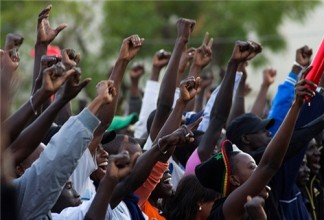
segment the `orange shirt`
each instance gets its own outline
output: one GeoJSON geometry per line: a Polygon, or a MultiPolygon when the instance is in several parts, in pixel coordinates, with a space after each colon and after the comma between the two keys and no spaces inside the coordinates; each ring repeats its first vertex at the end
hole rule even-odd
{"type": "Polygon", "coordinates": [[[149,220],[167,220],[164,217],[160,215],[158,209],[151,205],[149,201],[145,201],[141,207],[141,209],[149,218],[149,220]]]}

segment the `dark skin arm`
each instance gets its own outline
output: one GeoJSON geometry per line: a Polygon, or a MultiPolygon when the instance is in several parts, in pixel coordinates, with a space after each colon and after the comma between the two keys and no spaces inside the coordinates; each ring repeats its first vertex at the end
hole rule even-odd
{"type": "Polygon", "coordinates": [[[242,217],[245,212],[244,206],[247,196],[249,195],[253,197],[258,195],[263,190],[270,180],[280,167],[288,147],[300,109],[304,103],[304,98],[307,96],[312,97],[316,94],[305,85],[314,86],[314,83],[306,80],[302,80],[297,83],[295,89],[296,97],[290,109],[278,131],[268,145],[259,164],[250,177],[230,194],[227,198],[223,206],[223,212],[226,219],[237,219],[242,217]],[[238,211],[234,212],[233,213],[233,209],[238,211]]]}
{"type": "MultiPolygon", "coordinates": [[[[10,146],[15,164],[16,165],[28,157],[37,147],[43,138],[46,134],[55,118],[58,112],[62,107],[79,93],[90,81],[88,78],[80,83],[72,79],[76,77],[77,73],[73,70],[69,70],[56,79],[54,80],[60,81],[61,85],[65,82],[64,90],[64,94],[58,99],[38,118],[21,133],[10,146]]],[[[45,70],[43,79],[49,84],[55,84],[56,82],[51,80],[50,74],[52,74],[54,68],[50,68],[45,70]]]]}
{"type": "MultiPolygon", "coordinates": [[[[128,64],[136,55],[140,49],[144,41],[145,40],[137,35],[132,35],[132,36],[125,38],[122,43],[119,55],[109,78],[109,82],[113,83],[114,87],[112,92],[116,95],[119,95],[120,88],[124,75],[126,68],[128,64]]],[[[95,130],[94,135],[94,139],[91,143],[89,147],[90,153],[94,153],[101,140],[102,136],[105,131],[109,126],[115,114],[117,107],[118,102],[118,98],[114,98],[110,104],[102,106],[100,110],[97,115],[101,122],[97,129],[95,130]]]]}
{"type": "Polygon", "coordinates": [[[42,104],[52,95],[59,89],[65,80],[65,76],[56,77],[62,74],[64,70],[60,68],[57,68],[57,59],[52,57],[44,56],[43,61],[44,66],[51,65],[51,67],[48,67],[47,70],[51,69],[52,73],[46,73],[47,78],[45,79],[42,77],[42,87],[36,91],[34,95],[11,116],[4,122],[10,139],[9,140],[10,144],[14,140],[31,120],[31,118],[37,118],[35,117],[41,113],[37,109],[41,108],[42,104]],[[54,76],[54,70],[57,76],[54,76]]]}
{"type": "Polygon", "coordinates": [[[1,80],[1,86],[0,84],[1,92],[1,122],[3,122],[7,117],[8,110],[10,99],[10,83],[15,75],[14,73],[18,67],[20,59],[19,58],[18,50],[23,41],[23,39],[20,35],[14,34],[8,34],[6,38],[6,41],[5,50],[0,50],[0,54],[1,70],[0,74],[1,80]]]}
{"type": "Polygon", "coordinates": [[[145,73],[144,64],[140,63],[136,63],[132,65],[130,72],[130,82],[131,80],[130,87],[130,93],[128,99],[128,114],[136,112],[139,116],[142,100],[142,96],[141,91],[139,87],[139,83],[140,79],[144,74],[145,73]],[[135,103],[135,99],[137,104],[133,104],[134,101],[135,103]]]}
{"type": "Polygon", "coordinates": [[[267,217],[263,207],[265,202],[263,198],[259,196],[256,196],[252,198],[253,197],[249,196],[247,197],[247,201],[244,206],[245,209],[248,214],[250,220],[267,220],[267,217]]]}
{"type": "Polygon", "coordinates": [[[224,127],[228,117],[232,103],[233,90],[234,86],[235,76],[237,69],[240,63],[251,59],[261,52],[262,49],[260,45],[256,43],[237,41],[234,47],[232,55],[228,63],[227,69],[220,88],[211,111],[211,119],[208,127],[198,147],[198,154],[201,160],[204,161],[208,159],[211,155],[216,145],[221,133],[222,128],[224,127]]]}
{"type": "Polygon", "coordinates": [[[155,81],[159,81],[159,77],[161,69],[167,65],[170,59],[171,55],[171,53],[162,49],[155,53],[155,54],[153,58],[152,73],[150,79],[150,80],[155,81]]]}
{"type": "Polygon", "coordinates": [[[195,103],[194,112],[199,112],[203,110],[203,104],[204,102],[206,89],[209,88],[213,81],[213,76],[211,72],[201,77],[201,82],[197,92],[197,95],[195,99],[195,103]]]}
{"type": "Polygon", "coordinates": [[[193,141],[192,134],[190,129],[196,126],[200,123],[198,122],[191,127],[182,126],[177,134],[176,129],[180,126],[182,113],[185,107],[186,103],[194,97],[197,91],[199,84],[199,79],[195,80],[192,76],[182,82],[181,87],[181,97],[177,101],[177,103],[175,107],[155,140],[152,148],[144,153],[139,159],[134,168],[131,175],[129,176],[120,183],[119,183],[114,191],[113,196],[111,202],[111,206],[114,207],[123,199],[123,197],[134,191],[143,184],[148,177],[153,167],[157,161],[166,162],[172,154],[175,148],[176,144],[172,144],[173,141],[170,142],[170,138],[173,140],[175,134],[183,136],[179,140],[175,140],[175,143],[183,143],[186,141],[193,141]],[[187,137],[184,135],[190,133],[187,137]],[[171,133],[171,135],[167,135],[171,133]]]}
{"type": "Polygon", "coordinates": [[[97,192],[93,200],[89,209],[88,210],[84,219],[87,220],[104,220],[106,215],[107,210],[111,197],[113,190],[119,181],[130,173],[137,158],[137,156],[132,158],[132,161],[127,150],[116,155],[110,155],[108,161],[108,165],[107,170],[105,175],[100,182],[97,192]]]}
{"type": "MultiPolygon", "coordinates": [[[[79,63],[80,59],[80,54],[75,52],[73,49],[63,49],[61,53],[62,57],[62,63],[66,69],[69,69],[76,68],[76,69],[81,75],[81,71],[80,68],[77,67],[79,63]]],[[[59,112],[56,117],[55,122],[56,124],[63,125],[69,118],[72,114],[71,104],[69,101],[59,112]]],[[[55,95],[55,99],[59,98],[62,94],[63,92],[63,88],[62,88],[58,90],[55,95]]]]}
{"type": "Polygon", "coordinates": [[[246,66],[248,65],[247,62],[241,62],[238,67],[238,70],[236,71],[242,72],[241,80],[240,81],[235,94],[233,103],[229,116],[227,120],[226,126],[235,118],[245,113],[245,90],[247,75],[246,66]]]}
{"type": "MultiPolygon", "coordinates": [[[[33,81],[32,87],[33,89],[32,94],[38,90],[38,89],[41,85],[36,83],[36,80],[39,75],[41,76],[43,74],[40,74],[41,60],[42,56],[47,54],[47,47],[63,29],[67,26],[66,24],[62,24],[58,26],[58,27],[54,29],[50,27],[48,19],[50,11],[52,7],[52,5],[48,5],[45,9],[42,10],[38,17],[37,28],[37,37],[35,45],[35,58],[34,62],[33,81]]],[[[40,82],[42,81],[40,78],[40,82]]]]}
{"type": "MultiPolygon", "coordinates": [[[[212,59],[212,50],[213,38],[210,38],[208,32],[206,32],[202,45],[196,50],[194,55],[192,64],[189,72],[189,76],[193,76],[196,77],[200,76],[202,71],[205,66],[209,64],[212,59]]],[[[186,106],[186,111],[192,111],[194,108],[195,104],[195,100],[193,100],[186,106]]]]}
{"type": "Polygon", "coordinates": [[[176,74],[178,71],[180,59],[182,52],[185,48],[196,21],[180,18],[177,23],[177,30],[178,34],[175,45],[162,82],[161,85],[158,99],[157,104],[157,109],[156,114],[153,120],[152,125],[150,132],[150,136],[152,140],[154,140],[168,117],[171,111],[172,106],[174,98],[174,94],[176,87],[176,82],[175,78],[178,78],[176,74]]]}
{"type": "Polygon", "coordinates": [[[263,118],[263,112],[266,105],[267,98],[267,94],[270,86],[274,81],[277,73],[275,69],[271,68],[267,68],[263,70],[263,81],[260,88],[259,92],[255,101],[252,107],[251,112],[260,117],[263,118]]]}

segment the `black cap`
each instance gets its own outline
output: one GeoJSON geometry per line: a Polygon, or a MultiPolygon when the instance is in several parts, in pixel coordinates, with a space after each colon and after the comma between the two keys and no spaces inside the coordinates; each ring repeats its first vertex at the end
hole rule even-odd
{"type": "Polygon", "coordinates": [[[237,145],[240,146],[241,142],[241,136],[247,134],[251,134],[259,132],[257,131],[261,131],[264,129],[269,129],[274,123],[274,119],[262,119],[254,114],[252,113],[247,113],[242,115],[241,115],[233,120],[229,125],[226,130],[226,136],[232,143],[237,145]]]}
{"type": "Polygon", "coordinates": [[[101,143],[102,145],[103,143],[103,145],[108,143],[113,140],[116,136],[116,132],[113,130],[111,131],[105,131],[102,138],[101,143]]]}
{"type": "Polygon", "coordinates": [[[221,152],[211,157],[211,158],[195,167],[195,173],[199,181],[204,187],[215,190],[215,191],[220,193],[224,196],[227,196],[229,194],[230,186],[229,178],[231,174],[229,159],[229,154],[234,151],[234,148],[232,144],[229,140],[224,140],[221,145],[221,152]]]}

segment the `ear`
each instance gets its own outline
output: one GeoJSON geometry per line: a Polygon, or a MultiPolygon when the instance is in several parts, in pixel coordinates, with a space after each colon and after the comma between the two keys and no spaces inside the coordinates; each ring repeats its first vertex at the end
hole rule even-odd
{"type": "Polygon", "coordinates": [[[20,164],[16,166],[15,171],[16,175],[19,177],[23,175],[25,171],[24,167],[20,162],[20,164]]]}
{"type": "Polygon", "coordinates": [[[241,184],[237,176],[235,175],[230,175],[230,182],[232,186],[239,187],[241,184]]]}

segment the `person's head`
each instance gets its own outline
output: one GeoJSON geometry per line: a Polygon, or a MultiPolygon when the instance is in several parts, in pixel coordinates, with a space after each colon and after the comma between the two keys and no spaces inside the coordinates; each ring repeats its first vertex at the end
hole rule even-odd
{"type": "Polygon", "coordinates": [[[298,174],[296,181],[297,185],[300,187],[304,187],[308,183],[310,175],[310,170],[307,165],[307,159],[306,154],[303,159],[302,163],[299,169],[298,174]]]}
{"type": "Polygon", "coordinates": [[[114,140],[113,140],[106,144],[103,144],[103,148],[111,155],[114,155],[119,153],[125,150],[129,152],[130,157],[131,157],[136,153],[142,153],[142,150],[140,146],[136,140],[134,138],[127,135],[125,135],[117,134],[114,140]]]}
{"type": "Polygon", "coordinates": [[[268,130],[274,123],[274,119],[262,119],[252,113],[245,113],[231,121],[226,130],[226,135],[227,139],[244,151],[252,151],[256,150],[261,147],[266,147],[271,139],[271,134],[268,130]]]}
{"type": "Polygon", "coordinates": [[[320,160],[321,158],[321,154],[320,149],[322,149],[323,148],[319,148],[317,143],[315,139],[314,138],[309,142],[306,153],[307,159],[307,164],[310,170],[310,171],[313,175],[317,175],[319,172],[321,168],[320,160]]]}
{"type": "MultiPolygon", "coordinates": [[[[257,167],[255,161],[249,154],[245,153],[240,150],[228,140],[224,140],[221,145],[221,152],[216,154],[206,161],[196,167],[195,172],[197,177],[202,185],[206,187],[214,190],[220,193],[224,196],[228,196],[232,191],[239,187],[250,178],[253,173],[257,167]],[[210,175],[215,173],[219,175],[210,175]]],[[[259,195],[265,198],[269,197],[268,196],[269,187],[265,186],[264,190],[261,191],[259,195]]]]}
{"type": "MultiPolygon", "coordinates": [[[[90,176],[90,178],[94,181],[95,185],[98,184],[105,174],[106,173],[106,169],[108,165],[108,159],[109,155],[107,151],[104,150],[103,145],[108,143],[113,140],[116,136],[116,133],[113,131],[107,132],[107,131],[103,133],[102,139],[100,135],[101,141],[100,144],[97,146],[96,151],[96,155],[95,153],[96,158],[96,162],[98,167],[90,176]]],[[[89,144],[94,144],[99,142],[93,142],[89,144]]],[[[92,140],[95,141],[95,138],[92,140]]]]}
{"type": "Polygon", "coordinates": [[[195,175],[187,175],[180,180],[175,193],[170,200],[166,202],[165,210],[166,214],[166,219],[171,220],[176,220],[180,219],[184,220],[207,219],[212,208],[214,202],[220,195],[213,190],[209,189],[202,186],[195,175]]]}
{"type": "Polygon", "coordinates": [[[170,184],[171,178],[170,170],[169,169],[165,171],[160,181],[156,186],[154,190],[152,192],[150,196],[151,197],[155,199],[162,198],[167,198],[173,195],[173,188],[171,182],[170,184]]]}
{"type": "Polygon", "coordinates": [[[64,209],[68,207],[74,207],[78,206],[82,203],[80,198],[80,194],[73,188],[73,185],[71,181],[67,181],[64,186],[58,199],[56,202],[56,203],[51,210],[51,211],[55,213],[59,213],[64,209]]]}
{"type": "Polygon", "coordinates": [[[45,147],[46,146],[42,143],[40,143],[38,147],[23,161],[17,165],[15,170],[16,172],[17,177],[19,177],[23,175],[26,169],[27,169],[31,166],[33,162],[37,160],[42,152],[44,151],[45,147]]]}

